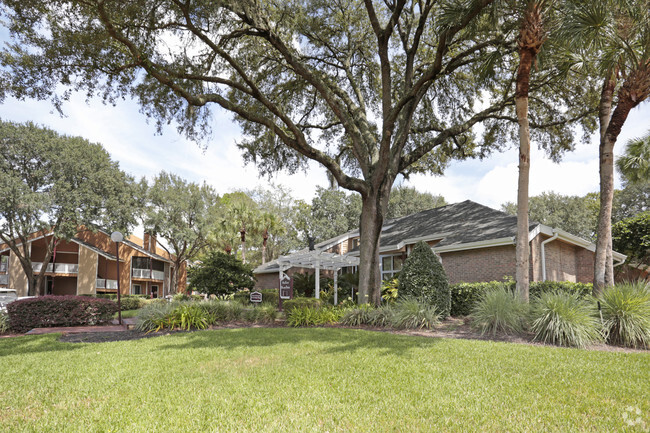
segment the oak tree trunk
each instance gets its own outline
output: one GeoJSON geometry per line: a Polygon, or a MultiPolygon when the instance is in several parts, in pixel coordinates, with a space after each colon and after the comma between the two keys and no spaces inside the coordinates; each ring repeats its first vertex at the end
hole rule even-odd
{"type": "MultiPolygon", "coordinates": [[[[359,304],[371,303],[375,305],[381,305],[381,273],[379,253],[380,243],[380,237],[390,191],[390,187],[383,186],[370,192],[367,196],[362,196],[362,209],[360,223],[360,255],[358,300],[359,304]]],[[[383,182],[392,186],[392,180],[383,182]]]]}

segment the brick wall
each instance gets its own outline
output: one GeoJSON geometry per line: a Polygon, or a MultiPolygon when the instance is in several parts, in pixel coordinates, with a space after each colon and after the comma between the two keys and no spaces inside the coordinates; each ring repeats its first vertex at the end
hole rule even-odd
{"type": "Polygon", "coordinates": [[[515,273],[515,247],[514,246],[502,246],[496,247],[475,249],[471,250],[441,253],[442,261],[443,266],[450,280],[450,284],[454,284],[462,282],[476,282],[497,280],[501,280],[507,276],[514,277],[515,273]]]}
{"type": "Polygon", "coordinates": [[[558,239],[548,243],[545,245],[546,267],[546,279],[552,281],[565,281],[576,282],[578,272],[576,247],[566,243],[558,239]]]}

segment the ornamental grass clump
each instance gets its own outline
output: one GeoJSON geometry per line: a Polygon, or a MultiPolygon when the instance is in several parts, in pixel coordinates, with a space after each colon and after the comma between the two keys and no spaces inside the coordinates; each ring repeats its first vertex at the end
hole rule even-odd
{"type": "Polygon", "coordinates": [[[608,343],[630,347],[650,347],[650,287],[645,283],[641,281],[634,283],[626,283],[607,288],[603,292],[600,299],[604,324],[604,330],[608,343]]]}
{"type": "Polygon", "coordinates": [[[5,311],[0,311],[0,334],[7,332],[9,329],[9,320],[8,315],[5,311]]]}
{"type": "Polygon", "coordinates": [[[342,310],[338,308],[327,307],[323,308],[315,308],[307,306],[297,307],[291,309],[287,315],[287,325],[295,327],[306,326],[318,326],[334,324],[339,322],[343,314],[342,310]]]}
{"type": "Polygon", "coordinates": [[[391,323],[394,328],[401,329],[430,329],[439,323],[439,314],[435,306],[414,298],[400,299],[395,305],[391,319],[391,323]]]}
{"type": "Polygon", "coordinates": [[[175,307],[173,304],[169,303],[161,304],[163,303],[152,303],[154,304],[149,304],[139,310],[136,321],[135,328],[137,331],[144,332],[153,332],[164,328],[166,322],[175,307]]]}
{"type": "Polygon", "coordinates": [[[531,303],[531,331],[535,333],[535,340],[558,345],[583,348],[590,344],[604,340],[600,328],[600,323],[593,303],[582,298],[579,293],[557,292],[543,293],[531,303]]]}
{"type": "Polygon", "coordinates": [[[346,311],[343,315],[341,319],[341,324],[349,326],[358,326],[371,324],[371,315],[374,309],[375,308],[368,304],[362,304],[356,308],[350,309],[346,311]]]}
{"type": "Polygon", "coordinates": [[[391,327],[394,319],[395,312],[395,308],[391,305],[385,305],[375,309],[371,309],[368,313],[368,324],[378,327],[391,327]]]}
{"type": "Polygon", "coordinates": [[[497,332],[512,333],[517,333],[522,332],[525,328],[527,309],[527,304],[521,300],[518,296],[508,290],[503,286],[499,286],[483,293],[477,303],[475,304],[471,314],[473,326],[480,330],[482,334],[490,333],[494,336],[497,332]]]}

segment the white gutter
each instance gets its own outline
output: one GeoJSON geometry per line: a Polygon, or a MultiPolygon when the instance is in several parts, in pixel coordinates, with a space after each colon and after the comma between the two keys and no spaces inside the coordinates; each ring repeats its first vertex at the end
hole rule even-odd
{"type": "Polygon", "coordinates": [[[546,281],[546,271],[545,250],[545,244],[555,240],[559,237],[559,232],[558,232],[554,230],[553,233],[554,233],[552,237],[546,240],[541,242],[541,250],[542,272],[542,281],[546,281]]]}

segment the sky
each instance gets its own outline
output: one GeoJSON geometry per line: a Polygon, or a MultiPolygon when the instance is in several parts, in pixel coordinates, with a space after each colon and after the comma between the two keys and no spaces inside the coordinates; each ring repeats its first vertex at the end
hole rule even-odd
{"type": "MultiPolygon", "coordinates": [[[[23,122],[31,121],[68,135],[80,136],[103,145],[124,171],[138,178],[143,176],[150,178],[162,170],[175,173],[191,181],[210,184],[221,194],[240,189],[249,189],[274,183],[283,185],[291,189],[295,198],[311,201],[317,187],[328,185],[324,168],[314,162],[306,173],[301,172],[291,175],[281,172],[270,179],[259,176],[255,165],[245,165],[236,144],[240,137],[240,130],[228,112],[215,108],[212,138],[205,149],[181,136],[173,126],[167,126],[157,135],[154,123],[140,113],[138,103],[128,100],[119,101],[115,106],[105,105],[99,100],[85,101],[85,95],[76,94],[63,107],[65,117],[61,117],[48,101],[20,100],[8,98],[0,106],[0,119],[7,121],[23,122]]],[[[401,183],[419,190],[442,195],[450,204],[469,199],[497,209],[503,202],[516,200],[518,154],[516,147],[482,160],[471,160],[451,163],[443,176],[417,175],[401,183]]],[[[575,151],[565,154],[559,165],[553,162],[533,144],[531,163],[530,196],[551,191],[568,195],[581,195],[598,190],[598,140],[595,134],[589,144],[576,146],[575,151]]],[[[650,128],[650,103],[646,102],[631,112],[614,150],[617,155],[622,153],[627,140],[645,134],[650,128]]]]}

